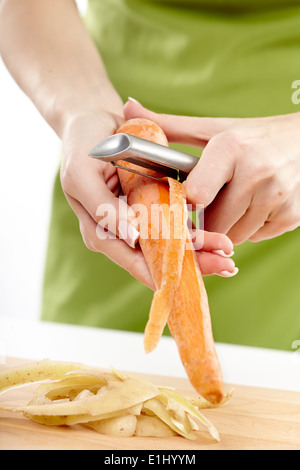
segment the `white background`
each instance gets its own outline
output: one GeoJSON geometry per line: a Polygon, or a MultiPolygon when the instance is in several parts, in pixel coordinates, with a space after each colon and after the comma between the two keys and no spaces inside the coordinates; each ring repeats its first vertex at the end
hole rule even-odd
{"type": "MultiPolygon", "coordinates": [[[[30,319],[39,318],[40,298],[47,241],[48,226],[49,222],[53,181],[59,165],[60,141],[51,129],[41,117],[30,101],[16,84],[0,58],[0,216],[0,315],[19,316],[30,319]]],[[[86,2],[78,0],[78,4],[81,11],[85,10],[86,2]]]]}

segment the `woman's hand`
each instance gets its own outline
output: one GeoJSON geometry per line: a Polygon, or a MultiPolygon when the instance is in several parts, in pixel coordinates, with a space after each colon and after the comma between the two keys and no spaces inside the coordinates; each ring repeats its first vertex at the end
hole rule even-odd
{"type": "Polygon", "coordinates": [[[135,214],[127,204],[119,199],[120,187],[116,169],[109,163],[105,163],[87,156],[91,149],[101,140],[113,134],[122,121],[122,117],[109,112],[100,109],[91,111],[85,111],[69,119],[62,134],[63,151],[61,167],[61,182],[64,193],[71,207],[78,218],[80,231],[84,242],[88,249],[97,252],[101,252],[128,271],[135,277],[147,285],[152,285],[152,279],[142,255],[138,249],[134,249],[139,236],[135,214]],[[108,213],[108,217],[104,217],[104,212],[101,207],[108,213]],[[105,228],[109,228],[109,232],[104,232],[105,228]]]}
{"type": "MultiPolygon", "coordinates": [[[[129,272],[136,278],[154,290],[153,282],[148,268],[138,244],[138,222],[131,208],[123,201],[120,207],[120,187],[116,169],[110,164],[88,157],[89,150],[101,140],[108,136],[113,134],[122,121],[123,117],[99,110],[90,112],[84,112],[69,120],[62,135],[63,151],[61,170],[61,181],[63,190],[70,205],[78,218],[80,230],[85,244],[90,250],[104,254],[129,272]],[[110,232],[105,234],[102,227],[107,227],[108,217],[103,217],[104,211],[98,211],[100,207],[110,208],[111,222],[109,226],[110,232]]],[[[204,275],[217,273],[222,276],[227,277],[234,275],[237,271],[231,257],[233,246],[231,242],[224,234],[211,233],[204,237],[204,244],[198,254],[200,267],[204,275]]],[[[201,237],[201,232],[196,232],[196,238],[201,237]]]]}
{"type": "Polygon", "coordinates": [[[255,242],[275,237],[300,226],[300,113],[263,118],[238,119],[220,118],[202,118],[156,114],[144,108],[134,100],[129,100],[125,107],[125,119],[136,117],[152,118],[165,132],[169,141],[203,147],[202,157],[187,179],[186,184],[186,191],[189,202],[195,204],[205,204],[205,230],[226,233],[235,245],[248,240],[255,242]]]}

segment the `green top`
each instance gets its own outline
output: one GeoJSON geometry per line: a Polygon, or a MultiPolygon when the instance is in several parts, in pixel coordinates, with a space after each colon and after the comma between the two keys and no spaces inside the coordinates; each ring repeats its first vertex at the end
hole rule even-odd
{"type": "MultiPolygon", "coordinates": [[[[299,108],[292,103],[292,82],[300,77],[300,0],[176,0],[90,0],[85,20],[88,28],[101,53],[111,80],[124,100],[130,95],[157,112],[203,116],[254,117],[297,112],[299,108]]],[[[300,233],[296,230],[272,240],[256,244],[246,243],[235,248],[235,261],[240,270],[236,277],[227,279],[216,276],[205,277],[210,304],[215,341],[291,350],[292,341],[300,339],[299,241],[300,233]]],[[[65,199],[57,177],[54,192],[42,311],[42,318],[46,320],[128,330],[143,331],[147,320],[153,293],[101,254],[88,251],[83,243],[78,227],[78,222],[65,199]]],[[[188,147],[189,152],[201,153],[188,147]]]]}

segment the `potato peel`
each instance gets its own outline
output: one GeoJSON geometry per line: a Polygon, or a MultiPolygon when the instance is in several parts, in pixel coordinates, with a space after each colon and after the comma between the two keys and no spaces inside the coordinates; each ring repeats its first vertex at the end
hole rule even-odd
{"type": "MultiPolygon", "coordinates": [[[[198,439],[199,421],[203,425],[215,440],[220,441],[218,432],[212,423],[200,413],[200,409],[212,407],[203,397],[188,398],[180,394],[172,388],[156,386],[143,379],[125,374],[113,368],[111,371],[91,368],[80,364],[46,360],[5,371],[0,373],[0,393],[31,383],[39,384],[30,402],[24,406],[5,404],[0,405],[0,410],[23,413],[25,417],[44,425],[53,426],[81,424],[100,433],[122,437],[139,436],[167,437],[176,435],[192,440],[198,439]]],[[[224,399],[224,403],[229,400],[232,394],[232,390],[224,399]]]]}
{"type": "Polygon", "coordinates": [[[45,360],[37,362],[33,364],[27,364],[23,366],[14,368],[0,372],[0,393],[1,393],[16,386],[20,386],[31,383],[47,380],[47,379],[54,380],[62,379],[66,373],[76,369],[80,369],[81,364],[68,362],[52,361],[45,359],[45,360]]]}

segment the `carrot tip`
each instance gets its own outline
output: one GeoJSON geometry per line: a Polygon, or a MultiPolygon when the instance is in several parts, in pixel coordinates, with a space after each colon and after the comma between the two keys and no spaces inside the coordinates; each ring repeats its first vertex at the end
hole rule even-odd
{"type": "Polygon", "coordinates": [[[154,346],[145,346],[144,344],[144,350],[146,354],[149,354],[150,353],[155,349],[156,345],[154,346]]]}
{"type": "Polygon", "coordinates": [[[205,395],[205,397],[209,402],[213,404],[217,404],[221,403],[224,397],[224,394],[222,392],[216,391],[209,394],[205,395]]]}

